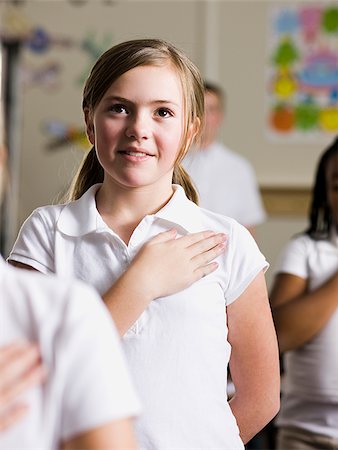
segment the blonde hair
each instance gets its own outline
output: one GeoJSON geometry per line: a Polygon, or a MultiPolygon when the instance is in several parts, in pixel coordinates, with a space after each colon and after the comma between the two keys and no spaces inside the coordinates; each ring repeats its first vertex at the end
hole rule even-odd
{"type": "MultiPolygon", "coordinates": [[[[113,82],[126,72],[138,66],[162,66],[170,63],[176,70],[181,82],[183,94],[185,117],[182,144],[174,166],[173,177],[173,183],[182,185],[188,198],[198,204],[198,195],[189,176],[182,166],[181,162],[194,140],[198,139],[200,132],[204,114],[204,95],[203,82],[198,69],[184,53],[168,42],[158,39],[137,39],[121,43],[107,50],[95,63],[84,86],[82,107],[83,111],[93,112],[113,82]],[[193,137],[189,131],[193,125],[194,129],[193,137]]],[[[93,146],[84,159],[74,179],[68,195],[68,200],[75,200],[81,197],[93,184],[103,182],[104,172],[97,158],[95,149],[93,146]]]]}

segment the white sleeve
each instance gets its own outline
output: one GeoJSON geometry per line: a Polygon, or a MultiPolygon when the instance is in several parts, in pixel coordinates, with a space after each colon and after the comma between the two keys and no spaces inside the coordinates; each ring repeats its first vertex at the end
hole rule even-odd
{"type": "Polygon", "coordinates": [[[53,246],[54,238],[53,234],[55,233],[52,223],[49,223],[40,212],[43,208],[39,208],[30,215],[23,224],[20,230],[17,238],[7,260],[17,261],[26,264],[43,273],[55,273],[54,254],[54,250],[53,246]]]}
{"type": "Polygon", "coordinates": [[[77,281],[66,307],[56,353],[60,355],[58,363],[58,379],[64,380],[62,392],[63,398],[61,433],[62,440],[66,440],[81,432],[89,430],[114,420],[138,415],[140,408],[139,402],[134,391],[118,335],[112,320],[106,308],[94,290],[77,281]]]}
{"type": "Polygon", "coordinates": [[[245,227],[234,221],[233,222],[231,232],[228,241],[228,246],[225,254],[226,262],[226,270],[229,274],[228,279],[228,286],[226,286],[225,293],[226,304],[229,305],[239,297],[258,274],[261,271],[266,271],[269,265],[264,256],[260,251],[256,242],[249,231],[245,227]]]}
{"type": "Polygon", "coordinates": [[[289,241],[289,242],[282,251],[278,258],[276,263],[274,273],[287,273],[298,276],[305,279],[308,278],[308,268],[307,264],[308,246],[309,238],[305,235],[301,235],[289,241]]]}

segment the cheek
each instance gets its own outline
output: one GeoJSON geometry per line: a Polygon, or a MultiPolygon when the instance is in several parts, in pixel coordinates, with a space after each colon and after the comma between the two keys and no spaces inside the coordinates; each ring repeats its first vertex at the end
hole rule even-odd
{"type": "Polygon", "coordinates": [[[158,138],[157,143],[162,149],[162,155],[167,159],[171,158],[177,154],[181,147],[182,139],[182,129],[171,128],[165,131],[165,133],[157,134],[158,138]]]}
{"type": "Polygon", "coordinates": [[[97,145],[110,145],[114,143],[115,142],[118,135],[118,131],[117,127],[112,125],[112,123],[106,122],[101,122],[96,124],[95,127],[95,141],[97,145]]]}

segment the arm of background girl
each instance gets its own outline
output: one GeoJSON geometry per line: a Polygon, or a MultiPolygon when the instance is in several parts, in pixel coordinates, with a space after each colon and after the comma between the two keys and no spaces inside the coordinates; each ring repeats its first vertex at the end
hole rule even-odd
{"type": "Polygon", "coordinates": [[[307,279],[286,273],[279,273],[275,279],[270,297],[271,304],[280,348],[280,352],[292,350],[301,346],[316,335],[326,324],[338,307],[338,270],[330,279],[314,291],[309,292],[307,279]]]}
{"type": "Polygon", "coordinates": [[[235,394],[229,403],[238,425],[241,438],[245,444],[267,424],[277,413],[279,409],[280,389],[280,378],[278,346],[269,303],[264,275],[261,271],[240,297],[227,307],[227,317],[229,333],[228,339],[232,347],[230,362],[230,369],[235,388],[235,394]]]}
{"type": "Polygon", "coordinates": [[[45,377],[45,371],[42,365],[38,349],[35,345],[23,342],[16,342],[0,348],[0,432],[9,427],[21,419],[28,411],[28,407],[20,401],[20,397],[28,390],[38,384],[42,383],[45,377]]]}
{"type": "Polygon", "coordinates": [[[218,264],[211,261],[224,252],[226,236],[221,233],[217,234],[207,231],[191,234],[175,239],[176,231],[171,229],[170,231],[161,233],[144,245],[127,270],[107,292],[103,297],[111,313],[119,333],[123,335],[138,318],[147,307],[151,301],[157,298],[170,295],[184,289],[201,278],[216,270],[218,264]]]}

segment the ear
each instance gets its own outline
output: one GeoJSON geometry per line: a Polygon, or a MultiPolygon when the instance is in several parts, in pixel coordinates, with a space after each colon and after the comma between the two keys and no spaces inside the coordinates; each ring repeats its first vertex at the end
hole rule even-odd
{"type": "Polygon", "coordinates": [[[88,139],[93,146],[95,145],[95,137],[94,126],[92,118],[92,114],[90,112],[89,108],[85,108],[84,111],[84,115],[86,126],[86,132],[88,139]]]}
{"type": "Polygon", "coordinates": [[[187,138],[187,150],[189,149],[193,140],[198,133],[200,129],[201,124],[201,120],[197,117],[193,123],[191,123],[188,129],[187,138]]]}

